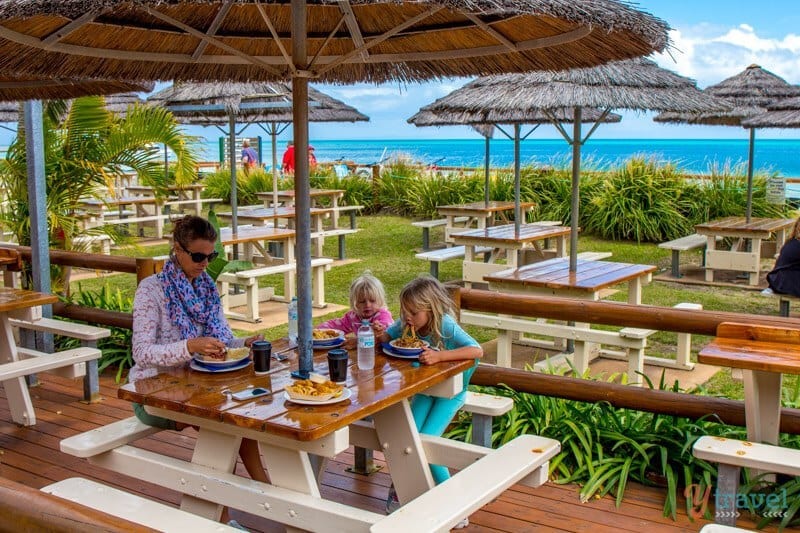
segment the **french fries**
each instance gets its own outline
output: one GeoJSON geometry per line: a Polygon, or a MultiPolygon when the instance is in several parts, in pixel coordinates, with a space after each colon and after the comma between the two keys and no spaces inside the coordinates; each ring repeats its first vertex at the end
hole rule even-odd
{"type": "Polygon", "coordinates": [[[313,329],[312,332],[312,338],[318,340],[324,340],[338,338],[339,334],[336,330],[330,329],[313,329]]]}
{"type": "Polygon", "coordinates": [[[295,381],[297,382],[284,388],[290,398],[311,401],[325,401],[339,396],[343,393],[344,387],[331,381],[327,380],[322,383],[316,383],[308,379],[295,381]]]}

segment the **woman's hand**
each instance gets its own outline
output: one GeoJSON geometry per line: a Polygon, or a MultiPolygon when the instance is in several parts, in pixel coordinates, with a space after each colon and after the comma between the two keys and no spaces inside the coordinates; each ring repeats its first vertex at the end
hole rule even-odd
{"type": "Polygon", "coordinates": [[[258,334],[253,336],[245,338],[244,345],[246,347],[251,347],[253,342],[257,341],[264,340],[264,338],[263,334],[258,334]]]}
{"type": "Polygon", "coordinates": [[[435,364],[444,360],[441,356],[441,352],[434,350],[430,348],[426,348],[419,356],[419,360],[421,364],[430,365],[435,364]]]}
{"type": "Polygon", "coordinates": [[[218,357],[226,351],[226,347],[224,343],[218,339],[211,337],[200,337],[187,340],[187,348],[190,353],[197,353],[203,356],[218,357]]]}

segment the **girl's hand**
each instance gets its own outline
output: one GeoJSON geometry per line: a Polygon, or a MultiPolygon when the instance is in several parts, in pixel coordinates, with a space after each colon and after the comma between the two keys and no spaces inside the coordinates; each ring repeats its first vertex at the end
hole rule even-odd
{"type": "Polygon", "coordinates": [[[187,348],[190,353],[197,353],[203,356],[220,357],[226,350],[225,344],[221,341],[212,337],[199,337],[197,338],[187,340],[187,348]]]}
{"type": "Polygon", "coordinates": [[[441,352],[428,348],[427,348],[419,355],[419,360],[421,364],[432,365],[442,361],[441,352]]]}
{"type": "Polygon", "coordinates": [[[263,340],[264,338],[263,334],[259,334],[252,336],[245,339],[244,344],[245,347],[251,347],[253,342],[263,340]]]}
{"type": "Polygon", "coordinates": [[[344,343],[342,347],[347,350],[351,350],[356,348],[357,344],[357,338],[352,334],[346,334],[344,343]]]}
{"type": "Polygon", "coordinates": [[[385,332],[386,330],[386,325],[380,322],[373,322],[372,325],[373,331],[376,338],[377,339],[382,336],[385,332]]]}

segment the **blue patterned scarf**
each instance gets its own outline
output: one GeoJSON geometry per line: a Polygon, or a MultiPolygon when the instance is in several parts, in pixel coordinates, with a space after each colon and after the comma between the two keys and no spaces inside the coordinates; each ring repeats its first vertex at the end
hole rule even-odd
{"type": "Polygon", "coordinates": [[[170,316],[172,321],[179,329],[182,339],[190,339],[204,336],[217,338],[227,345],[232,339],[232,331],[221,318],[221,304],[215,283],[209,275],[204,272],[191,283],[183,272],[171,258],[166,262],[162,271],[157,275],[166,296],[166,309],[170,316]]]}

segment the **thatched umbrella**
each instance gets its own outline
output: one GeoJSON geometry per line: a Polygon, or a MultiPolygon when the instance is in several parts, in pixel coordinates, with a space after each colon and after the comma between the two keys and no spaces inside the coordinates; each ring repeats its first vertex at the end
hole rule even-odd
{"type": "Polygon", "coordinates": [[[664,112],[653,118],[659,122],[731,126],[744,126],[749,130],[749,140],[747,182],[746,221],[751,220],[754,158],[755,126],[745,126],[744,120],[764,113],[770,105],[789,97],[800,96],[800,87],[791,85],[781,78],[757,65],[753,64],[738,74],[706,88],[705,93],[723,99],[729,108],[725,111],[692,113],[664,112]]]}
{"type": "MultiPolygon", "coordinates": [[[[273,204],[278,204],[277,137],[292,121],[292,106],[291,87],[288,83],[264,82],[247,83],[233,82],[205,82],[185,83],[175,84],[148,97],[148,102],[167,107],[180,122],[204,126],[216,126],[225,134],[229,135],[229,163],[231,172],[233,228],[237,226],[235,139],[236,121],[248,124],[256,123],[271,137],[273,186],[273,204]]],[[[352,107],[309,86],[309,122],[345,122],[368,121],[368,117],[352,107]]]]}
{"type": "MultiPolygon", "coordinates": [[[[514,142],[515,217],[515,231],[519,234],[521,218],[520,199],[520,141],[525,139],[542,124],[550,123],[552,116],[561,123],[570,123],[573,119],[571,109],[553,109],[548,115],[538,110],[523,112],[516,110],[498,111],[490,109],[483,112],[451,111],[446,104],[449,94],[424,107],[406,121],[418,126],[470,125],[485,138],[485,163],[484,170],[485,180],[484,197],[485,205],[488,206],[489,200],[490,150],[490,141],[496,128],[514,142]],[[510,124],[515,128],[513,134],[509,134],[499,125],[510,124]],[[520,131],[523,124],[534,125],[523,137],[520,131]]],[[[613,113],[605,113],[601,110],[589,108],[581,118],[583,122],[596,123],[614,123],[621,121],[621,116],[613,113]]]]}
{"type": "Polygon", "coordinates": [[[742,120],[742,126],[748,128],[796,128],[800,127],[800,97],[794,97],[782,100],[767,106],[767,110],[761,113],[746,119],[742,120]]]}
{"type": "Polygon", "coordinates": [[[521,74],[508,74],[483,77],[448,95],[446,105],[439,102],[438,108],[452,112],[480,113],[527,112],[539,111],[551,117],[551,121],[572,147],[572,183],[570,271],[577,270],[577,248],[580,170],[580,148],[600,124],[595,123],[586,136],[582,135],[583,110],[588,107],[602,109],[604,114],[614,109],[651,110],[684,110],[707,111],[719,108],[719,104],[713,97],[703,94],[696,86],[694,81],[657,66],[653,61],[640,58],[614,62],[591,68],[583,68],[551,72],[529,72],[521,74]],[[573,108],[573,132],[571,137],[554,112],[564,108],[573,108]]]}
{"type": "MultiPolygon", "coordinates": [[[[501,2],[494,0],[301,0],[282,1],[228,0],[66,0],[54,1],[18,0],[0,3],[0,69],[54,75],[75,74],[133,79],[292,81],[294,139],[297,153],[306,154],[308,144],[307,99],[309,79],[333,83],[429,80],[442,77],[589,66],[616,59],[640,56],[667,49],[667,24],[618,0],[520,0],[501,2]]],[[[305,377],[312,368],[310,209],[307,158],[301,157],[296,161],[297,243],[297,276],[299,320],[299,376],[305,377]]]]}

